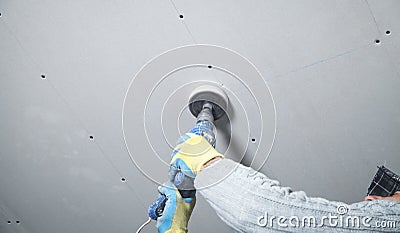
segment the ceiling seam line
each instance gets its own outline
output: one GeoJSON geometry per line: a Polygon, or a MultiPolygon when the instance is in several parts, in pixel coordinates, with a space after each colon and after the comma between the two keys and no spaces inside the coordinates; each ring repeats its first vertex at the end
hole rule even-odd
{"type": "Polygon", "coordinates": [[[198,44],[194,36],[188,26],[186,22],[185,21],[183,22],[187,31],[191,37],[194,43],[197,44],[198,44]]]}
{"type": "Polygon", "coordinates": [[[177,14],[179,15],[179,11],[176,6],[174,2],[172,1],[174,0],[170,0],[171,3],[177,14]]]}
{"type": "Polygon", "coordinates": [[[374,14],[368,1],[369,0],[364,0],[364,1],[367,5],[370,13],[372,17],[376,28],[380,36],[382,34],[380,30],[374,14]]]}
{"type": "MultiPolygon", "coordinates": [[[[193,40],[194,44],[198,44],[193,34],[189,28],[187,24],[183,18],[182,20],[184,25],[192,40],[193,40]]],[[[178,15],[180,15],[180,12],[173,1],[174,0],[170,0],[171,3],[177,14],[178,15]]]]}
{"type": "Polygon", "coordinates": [[[11,29],[6,21],[4,21],[4,25],[6,29],[9,33],[15,40],[21,49],[23,53],[25,53],[29,59],[34,65],[37,70],[38,68],[39,73],[43,73],[42,65],[34,59],[33,58],[29,52],[28,54],[28,50],[23,46],[21,41],[20,40],[11,29]]]}
{"type": "Polygon", "coordinates": [[[312,67],[316,65],[328,62],[344,56],[351,54],[360,50],[370,45],[371,44],[366,44],[359,47],[350,49],[346,51],[330,57],[323,59],[317,61],[306,65],[292,70],[288,72],[280,74],[274,75],[272,76],[275,77],[283,77],[296,72],[312,67]]]}

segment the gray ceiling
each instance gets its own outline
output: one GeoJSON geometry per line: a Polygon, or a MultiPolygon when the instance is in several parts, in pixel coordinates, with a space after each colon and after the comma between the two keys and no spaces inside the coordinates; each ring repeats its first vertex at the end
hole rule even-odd
{"type": "MultiPolygon", "coordinates": [[[[130,82],[147,62],[168,50],[181,46],[195,44],[207,44],[221,46],[237,52],[253,63],[269,86],[276,105],[276,132],[274,145],[267,162],[261,170],[286,185],[309,194],[350,203],[361,200],[378,165],[384,163],[393,170],[400,171],[400,0],[325,0],[309,0],[299,1],[265,0],[249,1],[119,0],[107,1],[1,0],[0,5],[0,104],[2,116],[0,124],[0,232],[62,233],[67,232],[134,232],[146,218],[147,206],[155,199],[157,184],[148,179],[132,162],[125,144],[122,131],[122,105],[130,82]]],[[[190,232],[231,232],[200,196],[190,224],[190,232]]],[[[167,157],[170,150],[165,140],[160,138],[159,151],[167,157]]],[[[183,130],[194,122],[192,118],[182,117],[183,130]]],[[[267,154],[272,140],[257,146],[267,154]]],[[[177,120],[167,114],[166,120],[176,129],[177,120]]],[[[266,100],[270,98],[269,91],[255,97],[266,100]]],[[[156,230],[153,224],[143,232],[152,232],[156,230]]],[[[148,127],[153,131],[159,131],[155,124],[148,127]]],[[[137,115],[143,115],[143,109],[137,109],[137,115]]],[[[145,151],[133,151],[139,155],[145,151]]]]}

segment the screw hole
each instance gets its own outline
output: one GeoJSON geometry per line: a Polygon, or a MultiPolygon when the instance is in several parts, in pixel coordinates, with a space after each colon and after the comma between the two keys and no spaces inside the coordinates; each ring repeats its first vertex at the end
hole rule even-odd
{"type": "Polygon", "coordinates": [[[389,31],[388,29],[386,32],[386,35],[390,35],[391,33],[390,29],[389,31]]]}
{"type": "Polygon", "coordinates": [[[122,177],[121,180],[122,182],[126,182],[126,178],[122,177]]]}
{"type": "Polygon", "coordinates": [[[375,42],[376,44],[380,44],[382,42],[378,39],[376,39],[375,42]]]}
{"type": "Polygon", "coordinates": [[[20,221],[18,220],[15,222],[18,224],[20,224],[20,221]]]}
{"type": "Polygon", "coordinates": [[[183,19],[184,17],[181,13],[179,16],[180,19],[183,19]]]}
{"type": "Polygon", "coordinates": [[[210,69],[214,68],[210,65],[206,66],[210,69]]]}
{"type": "Polygon", "coordinates": [[[90,140],[94,140],[94,136],[92,135],[90,135],[89,138],[90,140]]]}
{"type": "Polygon", "coordinates": [[[253,138],[250,140],[254,143],[257,141],[255,140],[257,139],[253,138]]]}
{"type": "Polygon", "coordinates": [[[6,222],[9,224],[11,224],[11,221],[9,220],[6,222]]]}
{"type": "Polygon", "coordinates": [[[46,75],[45,74],[41,74],[41,78],[44,79],[46,79],[46,75]]]}
{"type": "Polygon", "coordinates": [[[0,16],[1,18],[2,14],[0,11],[0,16]]]}

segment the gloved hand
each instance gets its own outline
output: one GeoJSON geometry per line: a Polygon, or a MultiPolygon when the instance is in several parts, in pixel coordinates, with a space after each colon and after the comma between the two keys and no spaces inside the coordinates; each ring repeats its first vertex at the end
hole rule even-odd
{"type": "Polygon", "coordinates": [[[196,176],[200,171],[203,165],[212,159],[216,157],[223,157],[223,155],[216,151],[212,145],[207,141],[205,137],[192,133],[186,133],[181,137],[176,146],[172,154],[172,159],[170,164],[169,175],[169,180],[178,188],[180,193],[182,197],[187,198],[194,197],[196,192],[194,185],[194,180],[196,176]]]}
{"type": "Polygon", "coordinates": [[[196,198],[182,198],[179,192],[175,186],[169,182],[168,182],[162,186],[159,186],[158,189],[161,195],[165,195],[167,199],[163,213],[157,220],[157,228],[159,233],[187,233],[187,225],[196,202],[196,198]]]}
{"type": "Polygon", "coordinates": [[[196,201],[194,183],[194,179],[201,169],[204,164],[216,157],[222,157],[224,156],[216,151],[209,141],[215,144],[215,138],[212,132],[212,125],[207,122],[198,122],[192,130],[181,136],[171,156],[172,158],[170,165],[168,186],[159,186],[159,192],[167,196],[167,200],[166,205],[162,216],[157,219],[157,224],[158,232],[187,232],[187,225],[196,201]]]}
{"type": "Polygon", "coordinates": [[[170,181],[173,181],[177,172],[180,171],[186,176],[193,178],[199,173],[203,165],[212,159],[216,157],[224,157],[223,155],[216,151],[212,145],[202,136],[197,135],[192,133],[185,133],[181,138],[178,144],[175,148],[172,154],[172,159],[170,163],[170,169],[169,173],[170,181]]]}

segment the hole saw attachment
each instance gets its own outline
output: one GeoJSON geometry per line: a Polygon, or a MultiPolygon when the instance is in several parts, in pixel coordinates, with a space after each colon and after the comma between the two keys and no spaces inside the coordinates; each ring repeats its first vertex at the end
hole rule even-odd
{"type": "MultiPolygon", "coordinates": [[[[216,130],[214,126],[214,121],[219,120],[224,114],[225,116],[228,107],[229,99],[225,92],[220,88],[214,85],[208,85],[210,84],[200,86],[193,90],[189,98],[189,110],[197,120],[195,127],[188,132],[203,136],[214,148],[216,143],[216,130]]],[[[185,176],[182,172],[178,171],[174,178],[173,182],[183,198],[187,198],[194,197],[196,191],[194,188],[194,178],[185,176]]],[[[158,200],[151,205],[148,210],[148,214],[151,219],[155,220],[162,215],[168,198],[162,194],[158,200]]]]}

